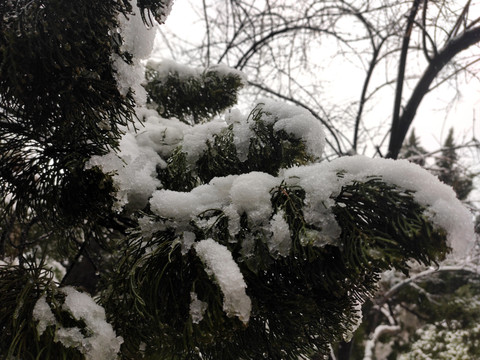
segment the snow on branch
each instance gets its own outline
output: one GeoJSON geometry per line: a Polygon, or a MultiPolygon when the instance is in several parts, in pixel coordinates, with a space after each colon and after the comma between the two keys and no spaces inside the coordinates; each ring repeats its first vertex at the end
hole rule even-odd
{"type": "Polygon", "coordinates": [[[234,260],[229,250],[224,246],[211,239],[207,239],[196,243],[194,246],[197,254],[205,265],[205,270],[209,275],[213,277],[220,287],[224,297],[224,301],[223,308],[228,316],[236,316],[244,323],[248,323],[251,311],[251,299],[246,295],[245,290],[247,286],[245,282],[238,266],[234,260]]]}

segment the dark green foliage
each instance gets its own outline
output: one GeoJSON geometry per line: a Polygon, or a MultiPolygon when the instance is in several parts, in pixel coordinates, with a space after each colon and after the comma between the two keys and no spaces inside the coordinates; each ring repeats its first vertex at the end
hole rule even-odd
{"type": "Polygon", "coordinates": [[[356,247],[360,245],[360,258],[350,258],[346,263],[361,266],[366,261],[371,261],[380,268],[387,268],[391,266],[406,273],[409,267],[407,263],[409,258],[414,258],[423,264],[427,264],[441,260],[447,249],[445,244],[439,247],[438,238],[446,239],[446,234],[440,230],[434,229],[430,221],[423,213],[423,208],[414,201],[411,192],[401,192],[397,190],[393,186],[382,183],[380,178],[373,178],[357,187],[355,184],[347,189],[343,189],[337,199],[338,206],[333,210],[342,230],[342,244],[354,254],[356,247]],[[348,242],[355,238],[355,243],[348,242]]]}
{"type": "Polygon", "coordinates": [[[152,15],[158,23],[162,24],[167,14],[167,10],[166,1],[158,0],[138,0],[137,3],[138,7],[142,10],[141,16],[145,24],[149,25],[153,25],[153,20],[152,22],[151,15],[152,15]]]}
{"type": "MultiPolygon", "coordinates": [[[[188,163],[186,155],[179,146],[167,160],[167,167],[163,169],[157,169],[157,171],[164,187],[176,191],[189,191],[199,184],[198,178],[191,168],[190,164],[188,163]]],[[[227,148],[225,155],[227,155],[225,158],[228,159],[227,148]]]]}
{"type": "Polygon", "coordinates": [[[305,144],[299,139],[283,131],[274,131],[274,122],[265,122],[265,116],[271,115],[264,111],[261,103],[253,109],[249,116],[248,121],[252,134],[248,150],[248,154],[245,159],[240,160],[234,141],[234,125],[229,126],[214,136],[213,140],[206,143],[206,149],[195,164],[189,164],[186,156],[181,147],[177,148],[174,153],[167,161],[167,168],[159,170],[159,177],[166,188],[178,191],[188,191],[200,184],[208,183],[212,178],[221,176],[242,174],[254,171],[261,171],[276,176],[280,168],[287,168],[297,165],[304,165],[314,161],[313,156],[306,151],[305,144]]]}
{"type": "Polygon", "coordinates": [[[157,111],[164,117],[176,117],[182,121],[195,124],[217,115],[228,108],[236,104],[238,91],[243,85],[242,80],[238,74],[218,72],[213,68],[206,69],[203,73],[196,75],[192,75],[180,74],[176,71],[169,72],[166,76],[162,75],[156,70],[154,66],[150,66],[146,72],[147,85],[145,87],[149,97],[149,101],[155,106],[157,111]]]}
{"type": "MultiPolygon", "coordinates": [[[[121,52],[122,38],[115,30],[118,26],[117,16],[127,16],[132,10],[129,0],[82,1],[42,0],[36,1],[11,0],[0,2],[0,103],[0,258],[9,254],[21,255],[26,245],[30,246],[42,237],[30,237],[32,227],[43,230],[43,238],[63,237],[63,241],[74,238],[68,235],[74,227],[82,227],[87,231],[112,226],[112,208],[114,189],[111,177],[96,169],[85,170],[85,164],[91,156],[104,154],[116,147],[122,134],[120,127],[128,124],[134,117],[134,106],[132,94],[121,95],[118,90],[112,58],[114,53],[128,63],[132,55],[121,52]]],[[[145,13],[163,7],[163,1],[151,1],[139,5],[145,13]]]]}
{"type": "MultiPolygon", "coordinates": [[[[82,206],[91,193],[79,191],[86,189],[83,176],[91,177],[83,171],[84,163],[93,155],[106,153],[110,147],[115,147],[121,134],[118,126],[125,125],[132,119],[133,105],[131,94],[124,96],[118,92],[111,57],[113,52],[119,52],[119,46],[110,34],[117,25],[117,15],[131,10],[128,1],[77,1],[44,0],[40,1],[4,1],[0,6],[0,16],[4,21],[0,23],[0,171],[0,184],[2,197],[14,195],[10,205],[15,205],[17,211],[28,208],[41,216],[48,216],[48,221],[58,220],[68,201],[68,208],[82,206]]],[[[81,211],[102,211],[86,205],[81,211]]],[[[100,197],[109,197],[107,192],[100,197]]],[[[92,190],[92,182],[87,189],[92,190]]]]}
{"type": "Polygon", "coordinates": [[[112,0],[98,3],[93,1],[76,1],[72,3],[56,0],[3,2],[0,12],[6,21],[2,22],[0,42],[0,81],[2,113],[2,130],[26,136],[25,142],[36,142],[51,156],[58,153],[68,153],[73,158],[79,157],[77,151],[86,151],[85,156],[111,145],[111,135],[118,135],[117,124],[124,124],[131,118],[132,102],[130,97],[125,97],[118,93],[111,61],[111,53],[118,48],[110,34],[117,25],[116,14],[127,11],[126,4],[112,0]],[[113,129],[112,134],[107,136],[100,128],[102,123],[110,125],[113,129]]]}
{"type": "MultiPolygon", "coordinates": [[[[344,187],[337,197],[334,212],[342,230],[340,246],[327,245],[322,247],[312,245],[305,236],[318,230],[308,224],[303,217],[304,192],[301,188],[282,186],[272,190],[272,205],[276,213],[282,211],[290,228],[293,244],[289,255],[284,257],[273,254],[268,249],[264,233],[250,223],[245,215],[241,221],[242,229],[233,239],[228,230],[228,218],[221,211],[213,210],[198,215],[207,222],[198,222],[194,229],[197,239],[212,238],[229,249],[240,268],[247,284],[247,293],[252,300],[252,315],[246,326],[236,318],[228,318],[222,310],[222,294],[219,288],[207,275],[193,248],[182,255],[179,238],[182,234],[171,227],[156,232],[151,239],[143,238],[138,232],[127,245],[124,258],[119,264],[114,281],[103,299],[103,303],[109,313],[115,313],[111,320],[126,339],[125,350],[129,357],[138,357],[139,342],[145,342],[147,358],[191,359],[296,359],[299,354],[328,353],[328,344],[336,341],[356,323],[355,302],[362,302],[370,295],[381,272],[392,267],[408,272],[407,261],[413,259],[427,265],[443,257],[448,250],[444,233],[434,230],[410,192],[402,192],[384,183],[377,177],[363,183],[353,183],[344,187]],[[204,319],[195,325],[189,315],[190,291],[196,291],[199,299],[208,303],[204,319]],[[134,313],[118,309],[135,309],[134,313]]],[[[162,224],[163,219],[151,219],[162,224]]]]}
{"type": "MultiPolygon", "coordinates": [[[[122,37],[114,30],[118,27],[117,18],[120,14],[127,16],[132,10],[129,0],[82,1],[44,0],[34,1],[20,0],[0,1],[0,112],[0,198],[13,197],[5,205],[7,210],[14,205],[17,212],[33,210],[39,216],[48,217],[48,222],[56,221],[65,211],[65,203],[69,208],[76,207],[76,214],[68,214],[70,223],[76,216],[76,222],[82,222],[79,212],[102,212],[111,200],[107,191],[100,195],[101,188],[93,189],[92,172],[83,171],[85,163],[91,156],[104,154],[117,146],[121,133],[119,127],[126,125],[132,120],[134,103],[131,92],[125,96],[119,93],[111,56],[115,53],[128,62],[132,55],[120,52],[122,37]],[[98,208],[90,202],[84,202],[94,192],[107,202],[98,208]]],[[[143,12],[156,11],[164,7],[163,0],[150,0],[139,4],[143,12]]],[[[96,175],[100,183],[110,180],[102,180],[96,175]]]]}
{"type": "Polygon", "coordinates": [[[111,210],[113,206],[113,199],[111,195],[115,190],[111,177],[106,175],[98,168],[93,168],[89,169],[80,169],[67,174],[64,179],[64,183],[60,193],[58,195],[60,203],[61,218],[65,219],[69,225],[78,223],[78,219],[85,219],[93,223],[99,220],[99,214],[108,214],[111,210]],[[80,198],[78,194],[84,195],[80,198]]]}

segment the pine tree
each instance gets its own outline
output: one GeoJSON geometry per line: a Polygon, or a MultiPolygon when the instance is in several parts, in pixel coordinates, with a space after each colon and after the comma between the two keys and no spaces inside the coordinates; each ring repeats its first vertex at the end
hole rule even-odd
{"type": "Polygon", "coordinates": [[[453,135],[453,128],[451,128],[446,139],[442,149],[441,154],[435,161],[437,168],[435,172],[440,180],[452,187],[460,200],[465,200],[473,189],[473,179],[475,174],[470,173],[460,166],[458,162],[458,157],[453,135]]]}
{"type": "Polygon", "coordinates": [[[138,1],[138,7],[125,0],[67,2],[56,0],[30,2],[20,0],[1,3],[0,72],[0,174],[2,201],[0,285],[0,357],[8,359],[110,359],[114,358],[183,359],[291,359],[329,353],[330,343],[349,338],[361,321],[361,305],[373,292],[381,272],[392,267],[408,274],[411,259],[426,265],[442,260],[452,249],[459,252],[472,235],[469,213],[455,198],[453,191],[417,166],[401,161],[347,157],[330,162],[321,161],[325,141],[322,127],[308,111],[267,100],[258,101],[247,115],[232,107],[246,82],[242,74],[223,66],[192,70],[170,62],[149,62],[145,73],[140,59],[147,54],[139,18],[149,27],[164,20],[171,6],[171,1],[138,1]],[[58,261],[67,266],[66,275],[58,261]]]}
{"type": "Polygon", "coordinates": [[[415,133],[414,129],[412,129],[411,133],[406,143],[405,142],[403,146],[399,158],[407,159],[412,162],[421,166],[425,166],[425,159],[427,152],[420,144],[419,140],[415,133]]]}

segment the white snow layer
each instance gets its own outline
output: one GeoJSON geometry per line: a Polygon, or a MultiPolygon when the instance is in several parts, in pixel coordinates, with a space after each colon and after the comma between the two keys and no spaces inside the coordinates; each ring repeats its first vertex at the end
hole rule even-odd
{"type": "Polygon", "coordinates": [[[247,286],[237,264],[234,260],[229,250],[224,246],[211,239],[207,239],[196,243],[194,247],[197,254],[205,266],[205,270],[209,276],[213,276],[222,291],[224,298],[223,309],[228,316],[237,316],[245,325],[249,321],[251,310],[251,300],[247,295],[245,290],[247,286]]]}
{"type": "MultiPolygon", "coordinates": [[[[246,161],[248,154],[248,150],[253,133],[251,129],[252,123],[247,116],[237,110],[233,110],[227,115],[225,120],[217,119],[208,123],[191,126],[185,124],[174,118],[168,119],[162,118],[155,110],[137,107],[137,116],[142,121],[136,124],[136,129],[123,129],[124,133],[119,145],[119,153],[112,152],[106,155],[92,157],[87,164],[86,168],[98,166],[106,173],[112,174],[117,189],[116,196],[118,200],[116,206],[119,211],[125,207],[130,210],[135,210],[144,208],[152,194],[163,186],[157,176],[157,167],[164,168],[166,164],[165,159],[171,155],[174,149],[181,145],[189,163],[193,166],[206,149],[206,141],[212,141],[214,135],[226,128],[229,124],[233,124],[234,141],[240,161],[246,161]]],[[[320,144],[324,144],[324,134],[317,120],[306,111],[297,107],[287,106],[278,106],[279,112],[275,112],[275,103],[270,101],[268,107],[270,114],[266,117],[266,121],[279,124],[278,131],[283,130],[288,132],[304,141],[312,156],[318,159],[321,155],[321,147],[312,145],[314,137],[320,144]],[[294,130],[297,123],[299,128],[294,130]],[[311,130],[306,130],[309,125],[311,130]],[[280,116],[288,116],[286,119],[280,116]]],[[[235,228],[235,224],[231,224],[231,229],[235,228]]]]}
{"type": "Polygon", "coordinates": [[[267,244],[271,253],[275,254],[277,253],[281,256],[288,256],[292,245],[290,234],[290,230],[288,224],[284,218],[284,213],[285,212],[281,211],[275,214],[270,222],[270,228],[272,233],[271,237],[267,240],[267,244]]]}
{"type": "Polygon", "coordinates": [[[33,311],[33,319],[39,322],[36,328],[40,337],[48,326],[55,325],[55,341],[60,342],[66,347],[74,347],[84,355],[86,360],[105,360],[116,359],[123,341],[122,337],[117,337],[111,325],[107,323],[104,309],[100,306],[87,294],[79,292],[72,287],[64,287],[59,290],[66,295],[62,310],[69,312],[75,319],[84,321],[87,330],[88,336],[82,334],[81,330],[77,327],[66,328],[56,321],[55,317],[50,307],[46,301],[46,297],[42,296],[35,305],[33,311]]]}
{"type": "Polygon", "coordinates": [[[203,124],[195,125],[184,132],[184,135],[182,147],[182,151],[187,154],[187,161],[191,164],[195,164],[195,163],[207,148],[207,141],[212,142],[214,135],[222,131],[227,125],[224,121],[215,119],[211,121],[203,124]]]}
{"type": "Polygon", "coordinates": [[[164,163],[161,157],[150,147],[140,147],[135,136],[128,132],[121,140],[120,145],[120,152],[117,154],[112,152],[104,156],[95,156],[90,159],[86,167],[90,168],[98,165],[105,173],[113,173],[113,179],[118,190],[116,194],[118,201],[117,206],[118,210],[128,204],[128,208],[133,209],[141,209],[146,205],[152,192],[161,186],[161,182],[156,177],[156,166],[164,163]]]}
{"type": "MultiPolygon", "coordinates": [[[[299,185],[305,190],[306,196],[303,210],[306,221],[322,229],[322,231],[306,235],[311,237],[305,241],[317,246],[328,244],[338,244],[338,238],[341,231],[331,210],[335,196],[339,194],[342,187],[354,181],[364,181],[373,176],[378,176],[385,182],[394,185],[401,190],[413,190],[415,200],[427,208],[427,214],[434,224],[447,232],[448,240],[455,256],[462,256],[472,246],[474,237],[472,217],[470,213],[457,198],[453,190],[422,168],[405,160],[373,159],[361,156],[342,157],[334,161],[287,169],[277,178],[261,172],[215,178],[208,184],[197,187],[190,192],[178,192],[167,190],[156,191],[150,200],[151,209],[157,215],[170,219],[179,225],[181,231],[189,228],[189,222],[202,212],[211,209],[221,209],[229,218],[231,229],[239,230],[238,222],[241,214],[246,213],[252,225],[261,227],[269,224],[270,230],[273,234],[270,239],[269,247],[274,254],[286,255],[290,246],[286,228],[280,217],[273,217],[269,191],[284,181],[288,185],[299,185]],[[336,174],[343,172],[341,178],[336,174]]],[[[230,230],[232,236],[237,232],[230,230]]]]}
{"type": "Polygon", "coordinates": [[[56,319],[47,302],[46,301],[46,296],[44,295],[38,299],[34,307],[32,315],[34,320],[38,321],[37,328],[38,335],[41,336],[48,326],[56,324],[56,319]]]}
{"type": "MultiPolygon", "coordinates": [[[[201,185],[188,192],[180,192],[168,190],[159,190],[154,192],[150,201],[151,210],[159,216],[174,220],[180,230],[188,227],[189,222],[202,212],[212,209],[224,209],[226,214],[234,215],[229,217],[231,221],[239,222],[241,214],[246,213],[251,223],[257,225],[268,222],[272,212],[272,208],[270,200],[270,190],[280,184],[280,180],[268,174],[259,172],[254,172],[246,174],[225,176],[212,179],[209,184],[201,185]]],[[[232,224],[231,226],[239,229],[239,226],[232,224]]]]}
{"type": "Polygon", "coordinates": [[[111,31],[118,31],[123,39],[121,50],[129,53],[133,56],[132,60],[133,64],[129,65],[119,56],[115,54],[112,56],[113,66],[116,72],[117,85],[119,90],[122,95],[126,95],[130,89],[134,91],[134,98],[138,105],[145,105],[147,97],[146,92],[142,85],[145,67],[140,61],[146,59],[152,53],[156,31],[155,27],[148,29],[143,22],[141,16],[141,11],[138,7],[136,1],[130,1],[134,14],[127,17],[120,13],[118,17],[119,28],[111,31]]]}
{"type": "Polygon", "coordinates": [[[219,64],[206,68],[199,67],[195,68],[183,65],[168,59],[164,59],[160,61],[156,60],[148,60],[148,66],[156,71],[158,76],[161,78],[165,78],[172,74],[177,74],[180,79],[185,79],[191,77],[198,77],[207,72],[213,72],[217,74],[219,78],[234,75],[238,76],[244,85],[246,85],[248,80],[245,74],[238,70],[223,64],[219,64]]]}

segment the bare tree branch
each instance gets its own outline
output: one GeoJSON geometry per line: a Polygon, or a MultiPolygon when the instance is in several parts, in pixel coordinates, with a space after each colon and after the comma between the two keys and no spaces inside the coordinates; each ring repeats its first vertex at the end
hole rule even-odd
{"type": "Polygon", "coordinates": [[[407,24],[405,28],[405,32],[403,38],[403,42],[401,51],[397,77],[396,84],[396,89],[394,103],[394,108],[392,118],[391,134],[396,134],[400,125],[400,108],[402,100],[404,80],[410,39],[414,24],[415,24],[415,18],[420,4],[420,0],[414,0],[411,10],[407,19],[407,24]]]}
{"type": "Polygon", "coordinates": [[[430,62],[422,76],[416,85],[405,107],[401,116],[395,123],[395,117],[392,121],[392,127],[388,153],[387,157],[392,158],[397,158],[403,142],[414,118],[421,102],[425,96],[430,90],[430,86],[439,73],[447,63],[453,59],[459,53],[480,41],[480,26],[466,31],[459,36],[450,40],[439,52],[437,56],[430,62]]]}

